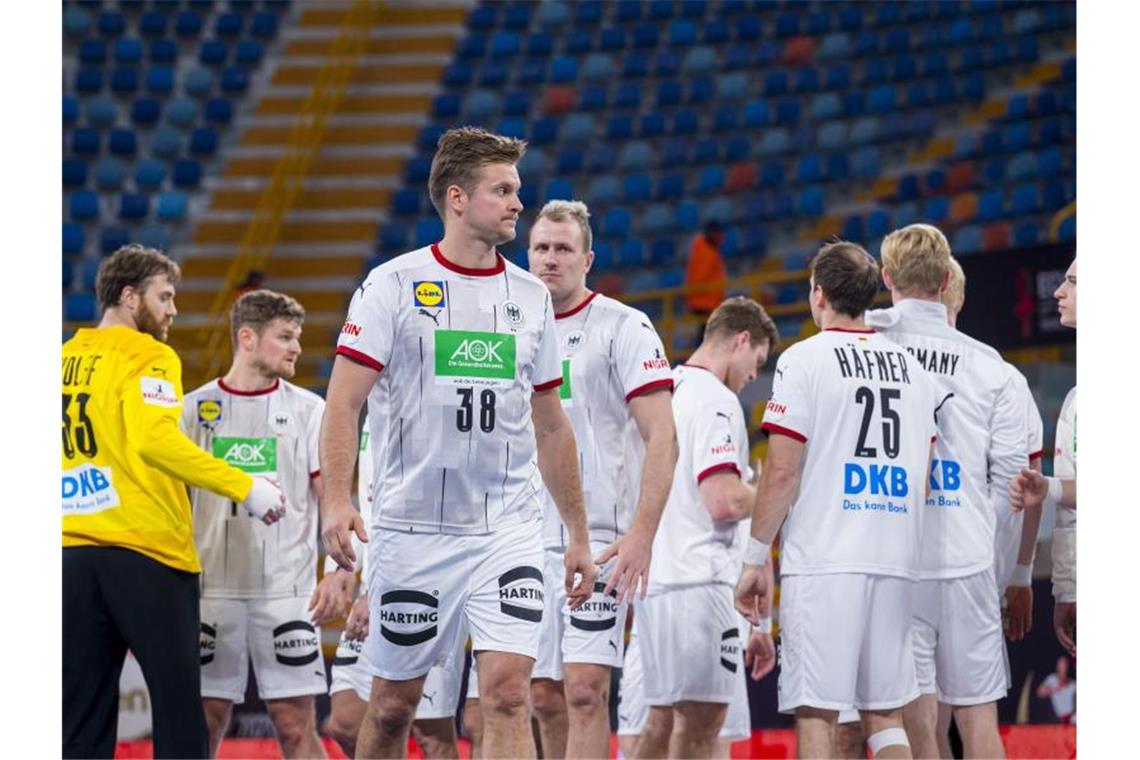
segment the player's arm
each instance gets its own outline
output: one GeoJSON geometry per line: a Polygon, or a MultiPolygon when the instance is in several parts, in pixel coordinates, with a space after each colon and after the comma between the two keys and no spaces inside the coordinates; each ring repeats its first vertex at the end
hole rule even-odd
{"type": "Polygon", "coordinates": [[[1045,476],[1038,471],[1026,468],[1022,470],[1009,484],[1009,496],[1011,504],[1016,510],[1039,508],[1047,501],[1052,501],[1057,507],[1076,510],[1076,496],[1077,488],[1075,479],[1045,476]]]}
{"type": "Polygon", "coordinates": [[[1023,401],[1013,378],[1008,376],[998,392],[989,422],[990,444],[987,454],[991,494],[1003,495],[1010,492],[1010,485],[1029,464],[1026,442],[1026,427],[1023,401]]]}
{"type": "Polygon", "coordinates": [[[708,475],[699,481],[699,491],[703,504],[715,521],[722,522],[737,522],[749,516],[752,511],[756,498],[756,489],[751,485],[743,481],[738,471],[734,469],[724,469],[708,475]]]}
{"type": "Polygon", "coordinates": [[[564,411],[556,388],[533,392],[531,401],[539,470],[567,530],[569,539],[566,550],[566,587],[571,609],[575,609],[588,599],[593,591],[593,583],[596,572],[590,550],[585,507],[582,490],[576,443],[572,427],[564,411]],[[574,572],[582,573],[579,585],[574,585],[574,572]]]}
{"type": "Polygon", "coordinates": [[[329,382],[319,441],[320,472],[323,485],[320,507],[323,540],[326,552],[342,567],[352,572],[355,568],[356,554],[353,549],[350,534],[355,532],[362,541],[368,541],[361,515],[353,505],[351,495],[359,438],[358,426],[361,409],[381,370],[338,354],[335,359],[329,382]]]}
{"type": "Polygon", "coordinates": [[[242,504],[256,516],[270,523],[276,521],[285,505],[280,490],[263,478],[256,479],[199,448],[180,428],[180,417],[183,406],[181,386],[181,363],[171,349],[157,356],[144,357],[137,372],[128,377],[122,396],[122,411],[128,440],[146,464],[181,482],[210,491],[242,504]]]}

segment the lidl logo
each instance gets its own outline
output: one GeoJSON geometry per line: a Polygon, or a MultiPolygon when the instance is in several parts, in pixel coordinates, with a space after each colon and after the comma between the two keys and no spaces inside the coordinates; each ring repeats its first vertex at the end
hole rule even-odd
{"type": "Polygon", "coordinates": [[[251,438],[218,436],[213,439],[212,446],[213,455],[231,465],[248,473],[262,473],[275,472],[277,468],[277,441],[276,437],[262,438],[251,438]]]}
{"type": "Polygon", "coordinates": [[[442,308],[446,306],[444,290],[442,281],[413,281],[414,307],[442,308]]]}
{"type": "Polygon", "coordinates": [[[508,384],[514,380],[516,369],[516,340],[513,334],[486,332],[447,330],[436,330],[435,363],[436,376],[446,384],[468,384],[456,381],[480,379],[486,384],[508,384]]]}
{"type": "Polygon", "coordinates": [[[200,400],[197,405],[197,416],[200,423],[207,426],[215,423],[220,420],[222,412],[221,405],[217,400],[200,400]]]}

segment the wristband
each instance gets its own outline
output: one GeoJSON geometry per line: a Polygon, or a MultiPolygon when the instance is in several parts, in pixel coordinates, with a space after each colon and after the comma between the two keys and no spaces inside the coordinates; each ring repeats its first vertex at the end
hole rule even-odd
{"type": "Polygon", "coordinates": [[[1008,585],[1018,587],[1030,587],[1032,584],[1032,570],[1033,568],[1031,564],[1022,565],[1018,563],[1014,568],[1010,578],[1008,585]]]}
{"type": "Polygon", "coordinates": [[[1047,492],[1044,501],[1046,505],[1052,504],[1055,507],[1059,506],[1063,491],[1061,478],[1055,477],[1047,477],[1047,492]]]}
{"type": "Polygon", "coordinates": [[[760,541],[754,537],[750,537],[749,542],[744,553],[743,562],[747,564],[756,565],[763,565],[766,561],[770,553],[771,545],[760,541]]]}
{"type": "Polygon", "coordinates": [[[764,634],[771,634],[772,630],[772,619],[770,615],[759,619],[759,623],[753,627],[753,631],[764,634]]]}

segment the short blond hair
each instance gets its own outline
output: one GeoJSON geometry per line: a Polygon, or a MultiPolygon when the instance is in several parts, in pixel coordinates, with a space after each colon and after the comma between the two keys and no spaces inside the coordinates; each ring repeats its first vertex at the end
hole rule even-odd
{"type": "Polygon", "coordinates": [[[750,336],[750,344],[754,347],[767,341],[769,350],[775,350],[779,341],[779,333],[777,327],[772,319],[758,302],[742,296],[734,296],[723,301],[712,313],[707,320],[704,335],[704,340],[723,341],[730,340],[740,332],[747,331],[750,336]]]}
{"type": "Polygon", "coordinates": [[[962,309],[965,299],[966,276],[959,262],[952,255],[949,262],[950,278],[949,284],[941,299],[943,303],[951,313],[956,313],[962,309]]]}
{"type": "Polygon", "coordinates": [[[585,247],[583,253],[587,253],[592,250],[592,233],[589,221],[590,215],[587,205],[583,202],[575,200],[567,200],[555,199],[547,202],[542,208],[536,218],[536,222],[541,219],[547,219],[553,222],[575,221],[581,229],[583,241],[585,247]]]}
{"type": "Polygon", "coordinates": [[[477,127],[466,126],[447,130],[438,140],[429,175],[429,192],[432,204],[441,218],[446,219],[446,197],[448,188],[455,184],[469,194],[473,191],[478,181],[480,169],[489,164],[504,163],[516,165],[525,154],[527,144],[524,140],[498,135],[477,127]]]}
{"type": "Polygon", "coordinates": [[[894,288],[904,295],[916,293],[927,295],[937,295],[941,290],[950,266],[951,252],[948,240],[938,228],[927,224],[913,224],[888,234],[883,240],[881,246],[881,255],[884,271],[889,273],[894,288]]]}

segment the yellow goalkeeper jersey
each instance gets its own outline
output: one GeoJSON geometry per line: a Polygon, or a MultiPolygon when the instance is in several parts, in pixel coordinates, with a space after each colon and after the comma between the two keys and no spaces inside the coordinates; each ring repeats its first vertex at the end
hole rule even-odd
{"type": "Polygon", "coordinates": [[[133,550],[173,568],[198,573],[201,567],[194,543],[191,508],[184,483],[225,495],[236,503],[244,500],[252,486],[251,476],[200,449],[178,429],[183,400],[180,360],[171,348],[148,335],[123,326],[79,330],[62,348],[62,546],[115,546],[133,550]]]}

